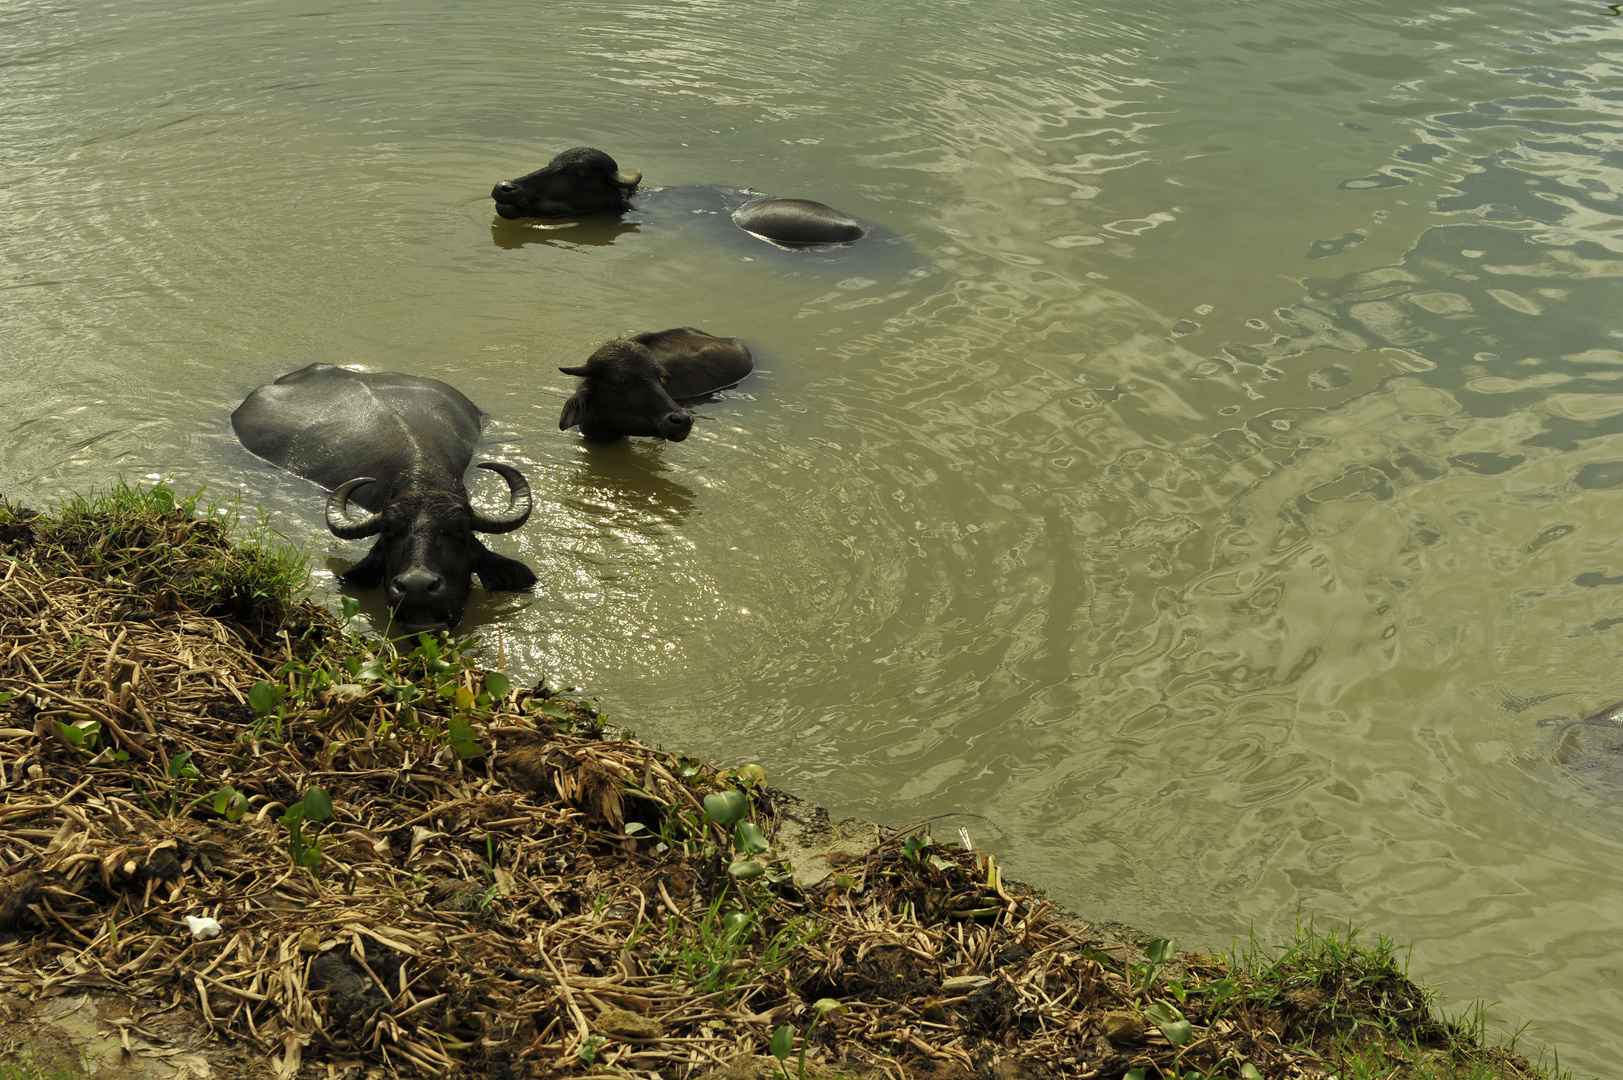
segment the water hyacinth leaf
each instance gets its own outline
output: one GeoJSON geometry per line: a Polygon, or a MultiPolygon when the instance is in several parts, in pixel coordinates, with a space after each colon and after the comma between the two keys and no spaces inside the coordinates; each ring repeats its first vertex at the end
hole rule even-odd
{"type": "Polygon", "coordinates": [[[80,747],[84,745],[85,739],[85,734],[83,730],[74,725],[56,721],[55,726],[60,735],[73,746],[80,747]]]}
{"type": "Polygon", "coordinates": [[[736,840],[738,849],[750,854],[762,853],[768,850],[770,845],[759,826],[752,822],[739,823],[736,833],[736,840]]]}
{"type": "Polygon", "coordinates": [[[919,852],[933,845],[933,839],[927,834],[915,834],[905,840],[902,849],[903,856],[917,862],[919,852]]]}
{"type": "Polygon", "coordinates": [[[356,597],[345,595],[340,597],[340,604],[343,616],[346,620],[353,618],[359,613],[360,607],[360,603],[356,597]]]}
{"type": "Polygon", "coordinates": [[[201,775],[195,766],[190,765],[191,751],[185,751],[170,760],[165,770],[170,779],[195,778],[201,775]]]}
{"type": "Polygon", "coordinates": [[[455,708],[460,711],[468,711],[472,706],[475,700],[475,696],[472,691],[464,687],[457,687],[454,693],[455,708]]]}
{"type": "Polygon", "coordinates": [[[743,859],[731,863],[728,868],[729,874],[740,880],[749,880],[760,876],[765,872],[765,868],[762,864],[751,859],[743,859]]]}
{"type": "Polygon", "coordinates": [[[1153,1003],[1144,1009],[1145,1016],[1157,1025],[1182,1020],[1182,1014],[1170,1004],[1163,1001],[1153,1003]]]}
{"type": "Polygon", "coordinates": [[[507,695],[510,689],[510,682],[507,676],[499,672],[491,672],[486,675],[484,682],[485,690],[493,700],[501,700],[507,695]]]}
{"type": "Polygon", "coordinates": [[[772,1055],[781,1062],[786,1060],[792,1051],[795,1031],[791,1025],[784,1025],[775,1031],[771,1039],[769,1048],[772,1055]]]}
{"type": "Polygon", "coordinates": [[[819,1016],[823,1016],[830,1012],[843,1012],[844,1008],[842,1003],[836,999],[828,998],[822,998],[813,1003],[813,1007],[819,1016]]]}
{"type": "Polygon", "coordinates": [[[748,809],[748,802],[743,793],[734,790],[715,793],[705,796],[703,801],[706,814],[711,821],[723,827],[735,824],[744,817],[748,809]]]}
{"type": "Polygon", "coordinates": [[[329,795],[322,787],[312,787],[306,794],[302,802],[305,818],[312,821],[318,821],[325,820],[331,816],[332,810],[332,803],[329,795]]]}
{"type": "Polygon", "coordinates": [[[224,817],[230,822],[236,822],[244,816],[248,807],[246,797],[229,784],[219,789],[214,795],[213,806],[216,813],[224,817]]]}
{"type": "Polygon", "coordinates": [[[1185,1019],[1179,1010],[1167,1002],[1159,1001],[1144,1009],[1145,1016],[1155,1023],[1170,1043],[1175,1046],[1182,1046],[1189,1042],[1193,1033],[1192,1025],[1185,1019]]]}
{"type": "Polygon", "coordinates": [[[740,767],[737,772],[740,781],[748,785],[758,785],[764,783],[766,775],[764,769],[756,764],[747,764],[740,767]]]}
{"type": "Polygon", "coordinates": [[[1145,1080],[1145,1073],[1143,1069],[1133,1069],[1124,1074],[1123,1080],[1145,1080]]]}
{"type": "Polygon", "coordinates": [[[1180,1020],[1167,1024],[1159,1025],[1161,1032],[1173,1046],[1182,1046],[1188,1043],[1193,1037],[1193,1026],[1188,1020],[1180,1020]]]}
{"type": "Polygon", "coordinates": [[[1156,964],[1164,964],[1174,956],[1175,943],[1173,939],[1165,938],[1158,938],[1151,941],[1146,950],[1146,954],[1150,961],[1156,964]]]}
{"type": "Polygon", "coordinates": [[[0,691],[0,704],[4,704],[12,699],[16,695],[17,691],[0,691]]]}
{"type": "Polygon", "coordinates": [[[736,933],[750,926],[750,917],[743,911],[729,911],[721,916],[721,923],[725,931],[729,933],[736,933]]]}
{"type": "Polygon", "coordinates": [[[633,835],[645,831],[646,826],[639,822],[632,821],[625,824],[624,830],[627,835],[633,835]]]}
{"type": "Polygon", "coordinates": [[[270,713],[276,706],[278,700],[280,687],[267,681],[261,680],[251,690],[248,698],[249,704],[254,710],[262,715],[270,713]]]}
{"type": "Polygon", "coordinates": [[[476,758],[485,753],[485,749],[478,739],[477,734],[469,721],[464,717],[454,717],[447,723],[447,738],[453,750],[463,759],[476,758]]]}
{"type": "Polygon", "coordinates": [[[1242,1080],[1263,1080],[1261,1072],[1251,1063],[1247,1062],[1242,1065],[1239,1071],[1242,1080]]]}

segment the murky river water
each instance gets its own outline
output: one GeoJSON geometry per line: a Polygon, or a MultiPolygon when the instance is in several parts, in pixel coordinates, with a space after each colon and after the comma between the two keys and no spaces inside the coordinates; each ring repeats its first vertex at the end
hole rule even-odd
{"type": "Polygon", "coordinates": [[[314,359],[444,377],[492,413],[491,452],[526,468],[540,500],[531,525],[494,543],[540,572],[535,595],[481,599],[470,616],[499,629],[510,667],[591,690],[645,739],[729,761],[760,761],[775,781],[836,809],[894,823],[956,812],[1013,867],[1083,912],[1173,933],[1191,947],[1288,934],[1296,909],[1415,942],[1414,970],[1460,1003],[1484,996],[1587,1074],[1623,1057],[1623,773],[1559,760],[1559,725],[1623,695],[1623,287],[1623,21],[1600,2],[1490,0],[1476,7],[1294,0],[1184,4],[1017,2],[576,3],[21,3],[0,10],[0,492],[37,505],[123,477],[242,492],[332,571],[364,550],[324,534],[321,492],[250,457],[231,437],[226,416],[252,387],[314,359]],[[910,257],[813,262],[731,237],[701,217],[546,231],[493,227],[489,187],[577,144],[601,146],[652,185],[727,184],[825,200],[904,236],[910,257]],[[556,372],[614,334],[687,324],[747,340],[760,369],[703,415],[687,443],[587,446],[555,426],[572,381],[556,372]]]}

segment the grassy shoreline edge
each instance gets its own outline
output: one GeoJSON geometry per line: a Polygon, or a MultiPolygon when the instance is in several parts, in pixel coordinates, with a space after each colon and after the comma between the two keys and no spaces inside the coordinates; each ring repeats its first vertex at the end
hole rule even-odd
{"type": "Polygon", "coordinates": [[[1516,1053],[1517,1032],[1495,1046],[1481,1005],[1451,1019],[1437,1014],[1432,993],[1410,982],[1393,942],[1305,925],[1279,950],[1250,943],[1212,957],[1069,916],[1035,889],[1005,879],[994,858],[914,831],[837,821],[768,785],[759,766],[720,768],[623,738],[591,704],[541,686],[526,691],[481,664],[471,640],[425,636],[392,644],[355,634],[344,620],[304,600],[305,557],[261,528],[242,538],[236,515],[169,490],[120,486],[45,515],[0,503],[0,1080],[55,1076],[62,1063],[26,1057],[24,1033],[45,1001],[93,991],[130,998],[115,1047],[125,1068],[184,1043],[209,1047],[215,1066],[257,1076],[527,1076],[1144,1078],[1564,1078],[1516,1053]],[[146,1019],[140,1001],[160,1002],[174,1029],[146,1019]],[[194,936],[186,917],[214,919],[218,937],[194,936]]]}

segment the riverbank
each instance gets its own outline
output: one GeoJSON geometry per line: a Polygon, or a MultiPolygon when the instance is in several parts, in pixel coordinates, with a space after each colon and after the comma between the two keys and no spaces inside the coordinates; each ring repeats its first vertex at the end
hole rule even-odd
{"type": "Polygon", "coordinates": [[[100,1031],[114,1073],[201,1054],[219,1075],[307,1076],[658,1077],[817,1075],[916,1077],[1547,1077],[1512,1049],[1486,1045],[1482,1015],[1448,1022],[1404,972],[1392,944],[1304,928],[1289,946],[1213,958],[1071,920],[957,837],[839,822],[770,787],[758,765],[721,768],[623,738],[591,701],[550,687],[516,688],[472,639],[370,640],[298,596],[304,577],[298,554],[256,537],[237,542],[219,516],[160,488],[80,501],[46,517],[0,503],[0,996],[0,1047],[21,1045],[55,1004],[100,1031]]]}

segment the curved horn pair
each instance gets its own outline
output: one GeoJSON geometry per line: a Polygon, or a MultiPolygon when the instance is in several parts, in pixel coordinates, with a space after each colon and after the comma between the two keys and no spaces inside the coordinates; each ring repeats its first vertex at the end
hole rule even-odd
{"type": "Polygon", "coordinates": [[[510,495],[509,506],[506,512],[499,514],[487,514],[475,509],[473,513],[473,527],[475,531],[492,534],[510,532],[522,526],[531,514],[533,506],[529,485],[521,473],[511,466],[494,462],[481,462],[478,467],[497,473],[507,481],[510,495]]]}
{"type": "MultiPolygon", "coordinates": [[[[508,484],[510,496],[508,511],[497,514],[487,514],[477,510],[471,512],[474,531],[495,534],[512,531],[523,525],[533,510],[533,501],[528,483],[517,469],[496,462],[483,462],[478,466],[501,475],[508,484]]],[[[383,520],[381,513],[370,513],[360,518],[350,518],[346,506],[353,490],[376,481],[373,477],[361,477],[347,481],[334,490],[329,500],[326,513],[329,529],[338,538],[348,540],[365,538],[380,532],[383,520]]]]}

